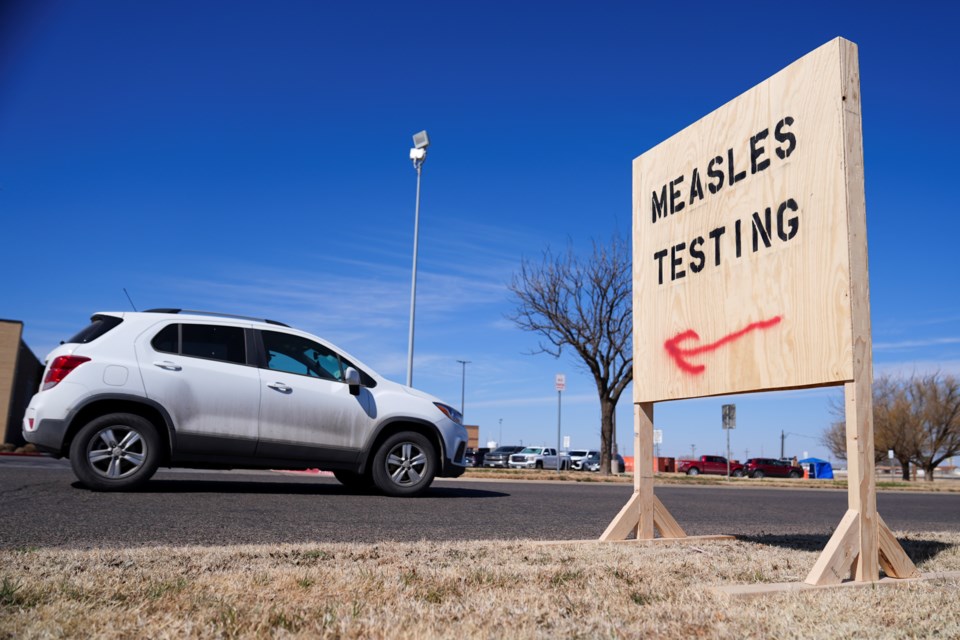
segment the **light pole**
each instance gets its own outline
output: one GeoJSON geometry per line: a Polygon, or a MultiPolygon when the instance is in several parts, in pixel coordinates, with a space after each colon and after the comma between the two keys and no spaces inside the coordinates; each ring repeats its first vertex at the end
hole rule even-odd
{"type": "Polygon", "coordinates": [[[499,433],[498,446],[502,446],[502,426],[503,420],[501,417],[499,420],[499,433]]]}
{"type": "Polygon", "coordinates": [[[415,208],[415,222],[411,294],[408,347],[407,373],[406,384],[412,387],[414,339],[415,309],[417,274],[418,240],[420,197],[420,189],[422,166],[425,161],[429,139],[425,130],[413,135],[414,148],[410,150],[410,158],[417,173],[417,182],[415,208]]]}
{"type": "Polygon", "coordinates": [[[462,364],[462,377],[461,400],[461,419],[464,420],[463,416],[465,415],[464,399],[465,397],[465,368],[467,364],[471,363],[471,361],[461,360],[457,360],[457,362],[462,364]]]}

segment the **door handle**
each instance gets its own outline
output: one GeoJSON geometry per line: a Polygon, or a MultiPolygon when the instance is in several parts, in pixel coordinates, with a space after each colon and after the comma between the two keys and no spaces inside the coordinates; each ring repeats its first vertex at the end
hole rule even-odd
{"type": "Polygon", "coordinates": [[[178,371],[183,370],[181,366],[169,361],[161,361],[159,362],[154,362],[154,365],[160,368],[171,371],[178,371]]]}
{"type": "Polygon", "coordinates": [[[292,388],[280,382],[273,383],[267,384],[268,387],[283,393],[288,393],[292,392],[292,388]]]}

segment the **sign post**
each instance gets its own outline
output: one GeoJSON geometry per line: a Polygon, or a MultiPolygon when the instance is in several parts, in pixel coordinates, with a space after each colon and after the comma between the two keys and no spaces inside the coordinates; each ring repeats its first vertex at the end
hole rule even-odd
{"type": "Polygon", "coordinates": [[[880,566],[891,577],[914,577],[918,572],[876,511],[871,393],[872,365],[859,76],[856,44],[837,37],[633,160],[633,275],[634,313],[635,493],[601,536],[601,540],[624,539],[633,531],[639,540],[653,540],[657,528],[665,540],[686,536],[653,493],[652,465],[642,461],[652,455],[653,410],[655,402],[761,391],[845,385],[849,478],[848,511],[805,582],[812,585],[837,584],[851,572],[858,582],[878,581],[880,566]]]}
{"type": "Polygon", "coordinates": [[[558,393],[558,411],[557,434],[557,454],[556,458],[557,472],[561,471],[561,458],[560,454],[561,434],[561,399],[562,391],[565,390],[565,374],[560,373],[555,376],[555,387],[558,393]]]}
{"type": "Polygon", "coordinates": [[[726,404],[722,406],[722,427],[726,433],[726,449],[727,471],[727,480],[729,481],[731,472],[730,431],[736,428],[736,404],[726,404]]]}

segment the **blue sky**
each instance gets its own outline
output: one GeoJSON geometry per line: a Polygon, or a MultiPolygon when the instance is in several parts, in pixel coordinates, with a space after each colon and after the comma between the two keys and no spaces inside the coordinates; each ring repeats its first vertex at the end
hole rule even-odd
{"type": "MultiPolygon", "coordinates": [[[[414,385],[460,405],[462,360],[467,360],[465,415],[489,439],[513,442],[554,443],[557,432],[556,372],[567,374],[561,429],[578,448],[599,445],[599,409],[592,380],[571,356],[528,355],[538,340],[504,318],[513,306],[505,286],[523,257],[536,259],[547,246],[588,251],[590,240],[630,233],[632,159],[830,39],[840,35],[859,44],[875,367],[878,372],[960,371],[960,302],[957,295],[957,50],[954,30],[960,19],[955,3],[840,3],[442,2],[5,2],[0,10],[0,206],[4,231],[0,317],[24,321],[26,341],[41,358],[98,310],[127,310],[126,287],[138,308],[171,307],[211,309],[274,318],[324,336],[395,381],[405,378],[416,175],[407,156],[413,133],[426,128],[432,141],[423,176],[414,385]]],[[[818,440],[839,390],[821,389],[657,404],[655,422],[664,432],[663,455],[723,452],[720,405],[736,402],[738,426],[731,439],[734,456],[779,455],[781,431],[788,432],[786,454],[829,456],[818,440]]],[[[628,390],[617,411],[620,451],[632,454],[632,395],[628,390]]]]}

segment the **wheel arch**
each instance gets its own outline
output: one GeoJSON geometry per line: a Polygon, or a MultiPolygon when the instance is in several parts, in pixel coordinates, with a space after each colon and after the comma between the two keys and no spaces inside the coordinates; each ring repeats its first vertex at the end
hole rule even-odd
{"type": "Polygon", "coordinates": [[[444,442],[438,429],[432,423],[411,419],[398,419],[380,425],[368,441],[360,460],[361,465],[358,472],[365,473],[371,469],[372,461],[383,442],[388,438],[397,433],[407,431],[416,432],[428,438],[435,448],[437,469],[442,469],[446,455],[444,442]]]}
{"type": "Polygon", "coordinates": [[[175,444],[175,430],[169,415],[163,407],[156,403],[141,397],[118,394],[105,394],[92,397],[74,410],[68,418],[68,424],[61,447],[61,455],[68,456],[71,444],[78,431],[89,422],[101,416],[113,413],[127,413],[140,416],[153,424],[161,441],[162,463],[168,462],[175,444]]]}

